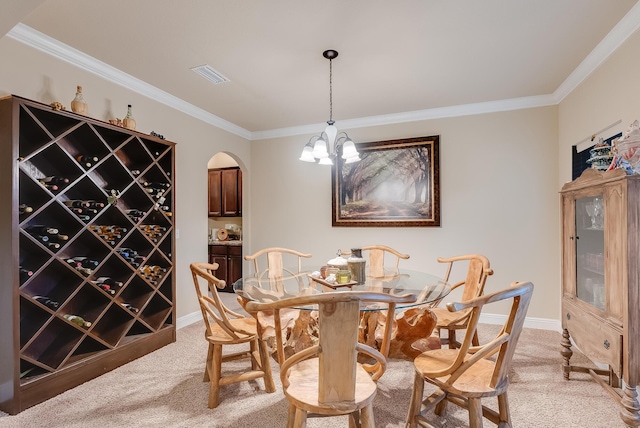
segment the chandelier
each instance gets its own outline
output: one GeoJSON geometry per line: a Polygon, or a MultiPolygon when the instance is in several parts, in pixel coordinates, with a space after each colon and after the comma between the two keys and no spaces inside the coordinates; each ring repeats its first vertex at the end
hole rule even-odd
{"type": "Polygon", "coordinates": [[[328,59],[330,63],[329,84],[329,116],[328,125],[320,135],[313,136],[305,145],[299,160],[307,162],[317,162],[323,165],[333,165],[333,161],[337,156],[340,149],[342,149],[342,159],[344,159],[346,164],[353,163],[360,160],[359,154],[354,143],[344,131],[339,133],[332,118],[332,60],[338,56],[338,52],[334,50],[327,50],[323,52],[324,58],[328,59]]]}

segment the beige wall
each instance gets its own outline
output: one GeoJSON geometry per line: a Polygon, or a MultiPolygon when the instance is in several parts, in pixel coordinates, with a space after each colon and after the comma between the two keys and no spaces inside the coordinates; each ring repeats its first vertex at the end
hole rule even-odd
{"type": "Polygon", "coordinates": [[[312,253],[314,262],[321,264],[333,257],[337,249],[370,244],[386,244],[412,256],[402,264],[406,267],[444,274],[444,266],[438,264],[436,258],[469,253],[482,253],[490,258],[495,274],[487,283],[487,291],[502,289],[513,281],[530,280],[537,286],[529,313],[530,317],[559,320],[559,276],[558,221],[557,106],[516,111],[349,130],[349,135],[357,141],[374,141],[440,134],[441,228],[332,228],[331,223],[331,168],[297,161],[307,136],[252,142],[251,196],[252,218],[249,231],[245,221],[245,236],[251,235],[251,245],[245,251],[254,251],[266,246],[284,246],[312,253]]]}
{"type": "MultiPolygon", "coordinates": [[[[309,136],[290,137],[274,140],[249,142],[14,41],[4,36],[0,41],[0,96],[12,93],[43,102],[59,100],[68,106],[78,84],[83,85],[92,118],[107,119],[124,115],[126,104],[131,102],[140,132],[153,130],[178,143],[176,159],[176,225],[180,235],[177,241],[177,300],[178,318],[197,311],[187,264],[194,260],[205,260],[207,251],[206,180],[207,161],[219,151],[230,153],[243,169],[243,228],[246,254],[266,246],[283,245],[314,253],[314,262],[321,263],[334,256],[336,249],[375,243],[387,244],[412,255],[404,266],[441,273],[445,270],[436,261],[436,257],[476,252],[487,254],[496,273],[488,282],[487,290],[497,290],[516,280],[531,280],[537,285],[529,317],[559,320],[560,263],[558,191],[562,182],[568,180],[569,146],[594,131],[622,117],[625,123],[634,120],[637,101],[623,98],[626,90],[637,93],[631,70],[621,66],[626,61],[624,56],[612,66],[606,64],[558,107],[549,107],[349,130],[351,136],[358,141],[372,141],[440,134],[442,228],[331,228],[331,186],[330,169],[297,161],[300,151],[309,136]],[[612,79],[621,83],[612,91],[608,82],[612,79]]],[[[638,41],[636,37],[619,52],[637,51],[638,41]]]]}
{"type": "Polygon", "coordinates": [[[147,134],[153,130],[176,142],[176,228],[180,236],[176,241],[177,316],[181,317],[199,311],[188,266],[191,261],[207,261],[207,164],[210,158],[219,151],[231,152],[244,169],[250,169],[250,144],[246,140],[204,123],[171,108],[123,88],[8,38],[3,36],[0,41],[0,96],[12,94],[47,103],[60,100],[68,109],[75,94],[76,85],[82,85],[84,97],[89,106],[89,116],[103,120],[124,116],[127,104],[132,104],[138,130],[147,134]]]}
{"type": "Polygon", "coordinates": [[[640,68],[640,32],[637,32],[624,43],[614,54],[561,102],[559,108],[559,132],[560,184],[571,180],[571,147],[585,138],[619,120],[623,121],[619,126],[601,136],[606,138],[624,129],[635,120],[640,118],[640,80],[637,75],[640,68]]]}

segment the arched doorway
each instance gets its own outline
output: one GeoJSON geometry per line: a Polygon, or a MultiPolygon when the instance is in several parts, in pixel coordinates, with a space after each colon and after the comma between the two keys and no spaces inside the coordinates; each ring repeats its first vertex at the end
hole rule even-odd
{"type": "Polygon", "coordinates": [[[232,292],[232,284],[242,276],[242,173],[237,162],[228,154],[221,152],[213,156],[208,163],[208,186],[209,198],[208,228],[209,244],[208,253],[210,262],[220,264],[215,276],[226,281],[227,287],[223,290],[232,292]]]}

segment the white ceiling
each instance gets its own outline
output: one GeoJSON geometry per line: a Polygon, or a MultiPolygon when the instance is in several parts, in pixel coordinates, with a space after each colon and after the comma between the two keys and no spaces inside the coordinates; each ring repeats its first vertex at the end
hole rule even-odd
{"type": "MultiPolygon", "coordinates": [[[[392,115],[391,120],[409,120],[445,108],[491,102],[498,108],[516,100],[522,105],[556,103],[640,25],[638,0],[331,0],[315,1],[293,0],[105,0],[8,0],[9,10],[17,21],[83,53],[105,63],[211,115],[219,117],[254,139],[287,132],[283,129],[319,124],[329,119],[329,61],[321,57],[324,49],[337,49],[339,56],[333,63],[333,117],[340,129],[371,123],[366,118],[392,115]],[[206,63],[231,80],[214,86],[189,69],[206,63]]],[[[0,19],[1,35],[8,18],[0,19]]]]}

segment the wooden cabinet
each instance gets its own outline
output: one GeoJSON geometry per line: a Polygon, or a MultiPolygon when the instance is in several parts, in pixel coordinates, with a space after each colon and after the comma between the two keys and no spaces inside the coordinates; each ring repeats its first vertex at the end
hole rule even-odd
{"type": "Polygon", "coordinates": [[[601,172],[589,168],[573,182],[564,185],[561,192],[562,212],[562,259],[563,277],[562,313],[563,337],[562,341],[563,373],[566,380],[572,371],[590,373],[598,383],[612,392],[614,397],[620,396],[614,388],[619,388],[623,378],[625,385],[621,393],[621,419],[629,426],[640,426],[639,407],[635,388],[640,381],[640,253],[640,176],[628,176],[621,170],[601,172]],[[579,367],[570,364],[572,340],[580,350],[593,361],[606,365],[609,369],[579,367]]]}
{"type": "Polygon", "coordinates": [[[54,112],[50,106],[13,96],[0,100],[0,224],[0,383],[0,410],[14,414],[174,341],[175,337],[174,206],[174,143],[138,133],[66,111],[54,112]],[[80,316],[85,322],[78,326],[69,315],[80,316]]]}
{"type": "Polygon", "coordinates": [[[225,168],[223,169],[213,169],[209,170],[208,179],[209,192],[208,213],[209,217],[238,217],[242,215],[242,171],[238,168],[225,168]]]}
{"type": "Polygon", "coordinates": [[[226,281],[226,288],[221,291],[229,292],[233,292],[232,284],[242,277],[242,246],[236,245],[209,245],[209,263],[218,263],[219,267],[215,274],[216,277],[226,281]]]}

